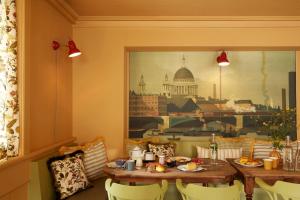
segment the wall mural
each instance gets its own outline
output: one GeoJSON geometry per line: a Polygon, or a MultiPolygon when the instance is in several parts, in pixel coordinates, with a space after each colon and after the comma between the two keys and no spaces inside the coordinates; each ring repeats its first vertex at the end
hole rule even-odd
{"type": "Polygon", "coordinates": [[[220,52],[206,52],[202,51],[194,52],[175,52],[130,52],[129,77],[129,138],[140,138],[152,135],[170,135],[174,137],[178,135],[191,136],[207,136],[213,133],[227,137],[237,137],[241,135],[253,134],[257,137],[278,136],[289,135],[295,139],[296,135],[295,119],[296,97],[296,60],[294,51],[237,51],[227,52],[230,65],[225,67],[218,66],[216,59],[220,52]]]}

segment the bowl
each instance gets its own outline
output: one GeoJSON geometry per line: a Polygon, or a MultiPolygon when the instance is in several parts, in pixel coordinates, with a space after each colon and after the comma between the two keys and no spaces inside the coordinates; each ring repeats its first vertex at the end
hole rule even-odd
{"type": "Polygon", "coordinates": [[[119,159],[114,162],[116,163],[118,167],[121,167],[125,164],[126,160],[124,159],[119,159]]]}
{"type": "Polygon", "coordinates": [[[176,160],[168,159],[167,158],[166,163],[167,167],[170,167],[171,168],[176,166],[176,160]]]}

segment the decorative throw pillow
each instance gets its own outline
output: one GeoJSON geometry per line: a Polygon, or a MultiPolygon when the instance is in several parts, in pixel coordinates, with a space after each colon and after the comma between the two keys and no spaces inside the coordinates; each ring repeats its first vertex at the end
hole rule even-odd
{"type": "Polygon", "coordinates": [[[50,170],[53,176],[54,181],[56,190],[60,199],[64,199],[72,195],[89,187],[90,184],[85,174],[84,169],[83,160],[82,162],[83,152],[81,151],[77,151],[68,155],[51,158],[47,162],[49,170],[50,170]]]}
{"type": "Polygon", "coordinates": [[[210,153],[208,148],[197,146],[196,145],[197,153],[197,157],[200,158],[209,158],[210,157],[210,153]]]}
{"type": "Polygon", "coordinates": [[[268,158],[270,153],[272,150],[272,143],[267,141],[257,141],[254,143],[253,150],[253,156],[255,159],[260,158],[258,159],[268,158]]]}
{"type": "Polygon", "coordinates": [[[126,156],[127,154],[130,158],[131,154],[130,156],[132,150],[136,147],[138,147],[142,150],[147,150],[147,142],[142,141],[138,140],[138,141],[130,139],[129,139],[125,141],[127,142],[125,144],[126,148],[126,156]]]}
{"type": "Polygon", "coordinates": [[[90,143],[86,143],[83,147],[84,154],[83,161],[85,167],[85,171],[87,176],[89,180],[94,180],[104,175],[103,170],[103,169],[108,161],[106,149],[104,141],[102,138],[98,138],[90,143]]]}
{"type": "MultiPolygon", "coordinates": [[[[221,160],[226,160],[228,158],[240,158],[242,155],[242,148],[219,148],[218,151],[218,159],[221,160]]],[[[198,146],[197,145],[197,150],[198,158],[209,158],[210,156],[210,150],[207,148],[202,147],[198,146]]]]}
{"type": "Polygon", "coordinates": [[[79,149],[83,151],[84,153],[83,159],[83,163],[85,167],[85,172],[89,180],[94,180],[98,178],[103,176],[103,169],[106,163],[108,162],[107,153],[104,140],[102,137],[98,137],[92,141],[76,146],[67,146],[69,147],[64,146],[59,149],[60,154],[64,154],[68,153],[73,152],[79,149]]]}
{"type": "Polygon", "coordinates": [[[218,147],[221,149],[234,148],[241,148],[243,149],[242,156],[250,156],[252,155],[252,151],[253,145],[255,141],[255,139],[250,137],[242,137],[232,138],[216,137],[216,142],[218,143],[218,147]]]}
{"type": "Polygon", "coordinates": [[[146,145],[150,142],[151,143],[158,143],[159,141],[159,137],[148,137],[150,138],[134,139],[126,139],[125,142],[125,147],[126,155],[130,156],[130,152],[136,147],[138,147],[142,150],[148,150],[148,146],[146,145]]]}
{"type": "Polygon", "coordinates": [[[175,144],[169,143],[162,144],[156,143],[148,143],[148,145],[149,151],[153,152],[153,153],[155,156],[164,155],[167,157],[173,157],[175,154],[175,144]]]}

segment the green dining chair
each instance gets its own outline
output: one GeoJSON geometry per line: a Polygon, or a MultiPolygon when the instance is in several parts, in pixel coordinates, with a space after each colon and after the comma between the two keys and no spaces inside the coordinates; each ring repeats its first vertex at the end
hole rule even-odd
{"type": "Polygon", "coordinates": [[[259,178],[255,178],[255,180],[256,184],[260,187],[265,191],[266,191],[268,195],[271,200],[276,200],[281,198],[277,198],[280,196],[285,200],[300,200],[300,184],[291,183],[282,181],[276,181],[276,183],[272,186],[269,185],[259,178]]]}
{"type": "Polygon", "coordinates": [[[138,186],[132,186],[124,185],[116,183],[112,183],[112,179],[107,179],[105,183],[105,188],[107,192],[109,200],[162,200],[164,199],[164,195],[168,187],[168,183],[166,180],[162,180],[162,182],[161,187],[159,184],[155,184],[138,186]]]}
{"type": "Polygon", "coordinates": [[[238,181],[234,181],[234,185],[233,186],[223,187],[217,188],[219,187],[206,187],[194,184],[188,184],[184,186],[183,187],[182,180],[177,178],[176,183],[177,188],[181,194],[183,200],[235,200],[240,200],[241,192],[241,183],[238,181]]]}

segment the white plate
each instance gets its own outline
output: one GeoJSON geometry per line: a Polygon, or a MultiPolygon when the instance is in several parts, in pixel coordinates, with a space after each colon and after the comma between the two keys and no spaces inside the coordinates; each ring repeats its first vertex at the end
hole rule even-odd
{"type": "Polygon", "coordinates": [[[117,168],[119,166],[114,162],[110,162],[106,164],[108,166],[106,167],[113,168],[117,168]]]}
{"type": "Polygon", "coordinates": [[[180,159],[181,160],[185,160],[183,161],[182,162],[188,162],[192,160],[191,159],[190,157],[178,156],[173,157],[169,158],[172,160],[176,160],[177,162],[181,162],[180,159]]]}
{"type": "Polygon", "coordinates": [[[205,170],[205,169],[199,166],[194,170],[188,170],[186,167],[186,165],[179,165],[177,168],[178,170],[183,171],[195,172],[205,170]]]}
{"type": "Polygon", "coordinates": [[[256,164],[244,164],[239,162],[240,159],[236,159],[233,161],[237,164],[242,165],[240,166],[251,167],[258,167],[263,166],[263,162],[262,161],[258,161],[258,163],[256,164]]]}

